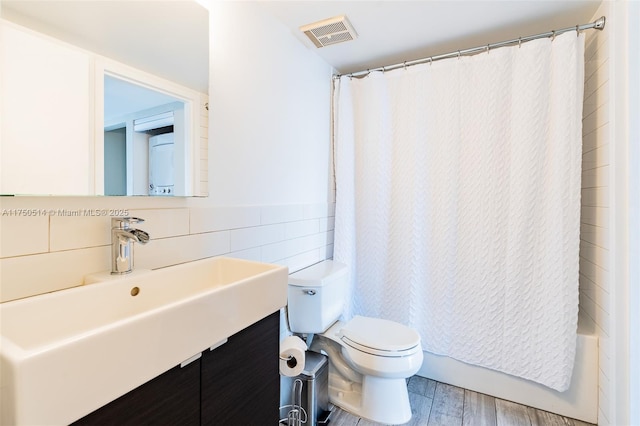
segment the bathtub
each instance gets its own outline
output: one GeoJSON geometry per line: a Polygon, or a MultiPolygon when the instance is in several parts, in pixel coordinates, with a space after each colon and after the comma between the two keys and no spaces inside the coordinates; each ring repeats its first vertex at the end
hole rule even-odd
{"type": "Polygon", "coordinates": [[[598,337],[586,326],[579,324],[577,342],[575,363],[570,388],[566,391],[561,393],[534,382],[492,370],[468,364],[446,357],[424,352],[423,365],[417,374],[420,376],[529,406],[590,423],[597,423],[598,401],[598,337]]]}

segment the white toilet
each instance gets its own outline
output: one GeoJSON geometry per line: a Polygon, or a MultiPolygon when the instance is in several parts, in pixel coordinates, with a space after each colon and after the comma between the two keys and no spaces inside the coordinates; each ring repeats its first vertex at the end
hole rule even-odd
{"type": "Polygon", "coordinates": [[[311,343],[310,350],[323,351],[329,356],[329,398],[332,403],[353,414],[377,422],[389,424],[400,424],[408,422],[412,416],[405,379],[416,373],[422,365],[423,355],[419,334],[412,329],[396,322],[381,319],[358,316],[347,322],[337,321],[343,311],[349,279],[347,266],[327,260],[290,275],[288,290],[288,318],[290,330],[296,334],[303,335],[311,343]]]}

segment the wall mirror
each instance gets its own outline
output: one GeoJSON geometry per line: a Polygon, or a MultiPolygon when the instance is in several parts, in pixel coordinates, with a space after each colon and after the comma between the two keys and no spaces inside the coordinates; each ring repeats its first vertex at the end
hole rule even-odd
{"type": "Polygon", "coordinates": [[[25,77],[11,54],[24,56],[26,40],[19,32],[3,28],[2,87],[16,87],[2,102],[3,117],[13,118],[13,124],[2,123],[2,174],[0,182],[2,195],[130,195],[179,196],[206,195],[200,184],[205,180],[199,172],[202,138],[206,146],[205,124],[201,125],[201,111],[207,101],[209,49],[208,10],[194,0],[162,1],[2,0],[2,20],[51,39],[96,55],[87,61],[70,53],[66,58],[64,68],[57,69],[50,61],[64,56],[68,52],[51,50],[50,59],[35,42],[33,53],[21,66],[35,70],[25,77]],[[62,121],[87,122],[87,126],[69,131],[62,121]],[[87,93],[79,93],[71,88],[79,79],[90,88],[87,93]],[[52,82],[56,72],[68,80],[69,88],[52,82]],[[67,110],[69,121],[52,118],[58,109],[67,110]],[[60,97],[58,103],[49,88],[58,85],[58,92],[74,95],[60,97]],[[77,67],[72,72],[67,72],[70,63],[77,67]],[[48,102],[34,102],[38,95],[48,102]],[[11,43],[21,46],[12,50],[11,43]],[[38,87],[33,81],[43,81],[38,87]]]}

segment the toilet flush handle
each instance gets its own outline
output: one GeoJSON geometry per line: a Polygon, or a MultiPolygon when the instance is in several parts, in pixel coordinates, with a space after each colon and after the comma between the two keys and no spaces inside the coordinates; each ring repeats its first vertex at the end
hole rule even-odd
{"type": "Polygon", "coordinates": [[[316,290],[310,289],[307,289],[303,290],[304,293],[308,295],[312,296],[316,294],[316,290]]]}

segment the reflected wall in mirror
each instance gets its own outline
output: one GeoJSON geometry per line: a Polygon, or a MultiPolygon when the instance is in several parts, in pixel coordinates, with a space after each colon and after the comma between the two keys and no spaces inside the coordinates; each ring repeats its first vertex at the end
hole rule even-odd
{"type": "Polygon", "coordinates": [[[185,182],[181,179],[184,161],[175,161],[184,156],[185,144],[188,133],[186,126],[191,117],[185,117],[185,102],[172,96],[134,84],[110,75],[104,75],[104,171],[104,195],[152,195],[169,196],[185,194],[185,182]]]}
{"type": "Polygon", "coordinates": [[[206,195],[206,123],[201,124],[208,91],[208,10],[193,0],[167,1],[114,1],[2,0],[1,85],[12,89],[1,101],[2,124],[0,193],[14,195],[206,195]],[[124,88],[138,88],[138,94],[123,101],[130,107],[139,100],[155,97],[157,101],[118,112],[113,107],[121,95],[111,91],[124,88]],[[170,113],[174,121],[161,130],[156,127],[143,130],[143,120],[157,121],[157,114],[170,113]],[[168,136],[155,137],[153,133],[173,133],[172,143],[167,143],[168,136]]]}

